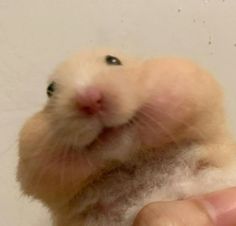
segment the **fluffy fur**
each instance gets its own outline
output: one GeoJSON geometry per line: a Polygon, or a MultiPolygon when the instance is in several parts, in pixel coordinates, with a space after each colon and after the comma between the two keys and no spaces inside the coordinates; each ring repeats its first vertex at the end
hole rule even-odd
{"type": "Polygon", "coordinates": [[[68,60],[58,67],[50,78],[56,85],[56,89],[44,108],[27,121],[20,134],[19,153],[18,178],[24,193],[42,201],[51,210],[55,226],[130,226],[139,210],[145,205],[153,201],[178,199],[231,186],[236,185],[235,166],[235,145],[227,128],[223,106],[222,92],[216,81],[204,70],[187,60],[171,58],[149,59],[145,60],[135,59],[113,51],[106,50],[81,53],[68,60]],[[103,111],[91,116],[85,115],[79,109],[76,97],[85,93],[87,88],[92,88],[100,90],[103,96],[103,111]],[[122,61],[122,65],[107,65],[105,59],[106,55],[114,55],[122,61]]]}

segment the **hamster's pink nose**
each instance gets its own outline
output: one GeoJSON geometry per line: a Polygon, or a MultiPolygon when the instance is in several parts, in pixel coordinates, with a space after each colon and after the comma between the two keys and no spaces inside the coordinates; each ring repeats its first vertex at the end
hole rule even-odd
{"type": "Polygon", "coordinates": [[[82,92],[78,94],[77,93],[76,99],[79,110],[87,115],[94,115],[101,111],[103,103],[103,97],[102,93],[98,88],[94,87],[89,87],[82,92]]]}

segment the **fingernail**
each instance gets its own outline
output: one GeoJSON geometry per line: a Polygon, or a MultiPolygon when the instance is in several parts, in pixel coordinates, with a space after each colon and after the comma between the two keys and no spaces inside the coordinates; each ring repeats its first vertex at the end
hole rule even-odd
{"type": "Polygon", "coordinates": [[[201,199],[199,200],[207,209],[209,214],[216,226],[235,226],[236,224],[236,188],[231,188],[226,190],[209,194],[205,196],[201,199]]]}

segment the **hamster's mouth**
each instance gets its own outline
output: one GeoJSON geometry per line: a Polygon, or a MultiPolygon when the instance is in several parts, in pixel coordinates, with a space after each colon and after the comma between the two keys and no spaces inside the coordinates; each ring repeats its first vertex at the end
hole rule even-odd
{"type": "Polygon", "coordinates": [[[85,146],[86,150],[90,150],[94,149],[99,146],[103,145],[112,141],[115,137],[119,137],[120,136],[126,131],[130,129],[134,126],[134,119],[133,117],[125,123],[115,127],[103,127],[103,128],[100,133],[99,132],[95,139],[91,141],[88,145],[85,146]]]}

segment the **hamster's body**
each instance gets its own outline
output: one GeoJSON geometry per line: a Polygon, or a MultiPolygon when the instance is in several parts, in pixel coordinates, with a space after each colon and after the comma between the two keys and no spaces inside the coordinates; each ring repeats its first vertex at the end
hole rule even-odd
{"type": "Polygon", "coordinates": [[[235,164],[235,146],[226,125],[223,107],[221,89],[212,77],[197,66],[187,60],[168,58],[144,60],[133,59],[107,50],[103,51],[84,53],[73,57],[60,66],[49,80],[53,83],[48,87],[49,101],[43,110],[32,117],[25,125],[20,134],[20,157],[18,171],[18,178],[25,193],[43,201],[51,209],[55,226],[131,226],[136,214],[145,205],[151,202],[178,199],[236,185],[235,164]]]}

